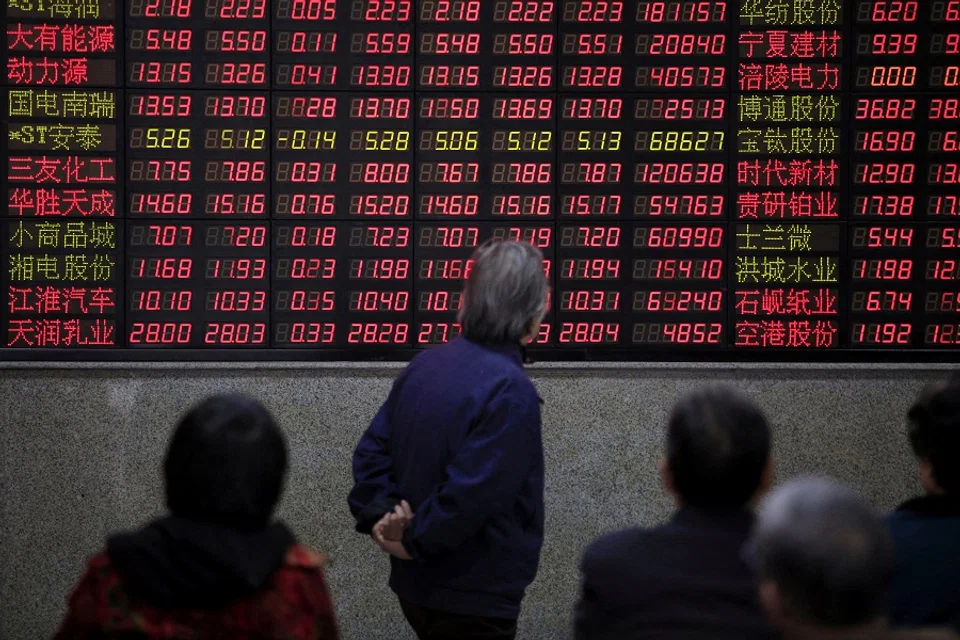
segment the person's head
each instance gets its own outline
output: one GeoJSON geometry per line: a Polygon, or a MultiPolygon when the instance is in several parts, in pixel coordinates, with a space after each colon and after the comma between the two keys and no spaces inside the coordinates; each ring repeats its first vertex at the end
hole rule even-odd
{"type": "Polygon", "coordinates": [[[910,443],[919,463],[921,484],[929,494],[947,494],[960,497],[960,381],[953,377],[948,383],[930,385],[924,389],[908,412],[908,431],[910,443]]]}
{"type": "Polygon", "coordinates": [[[164,463],[167,505],[174,516],[242,529],[258,529],[269,523],[283,487],[287,466],[287,448],[285,438],[267,409],[256,400],[242,395],[219,395],[207,399],[195,406],[182,418],[173,435],[164,463]]]}
{"type": "Polygon", "coordinates": [[[893,564],[892,543],[880,519],[852,490],[832,480],[820,478],[800,478],[787,483],[770,494],[761,506],[752,536],[744,550],[757,575],[762,604],[772,622],[786,630],[816,632],[856,632],[867,626],[883,624],[888,589],[892,578],[893,564]]]}
{"type": "Polygon", "coordinates": [[[546,311],[549,288],[544,272],[542,253],[529,243],[509,241],[487,242],[474,252],[471,272],[465,283],[458,318],[464,336],[471,341],[488,344],[507,343],[512,344],[527,343],[536,337],[542,319],[546,311]]]}
{"type": "Polygon", "coordinates": [[[772,482],[771,437],[769,426],[762,412],[754,403],[731,388],[717,385],[699,389],[682,397],[674,407],[667,429],[666,454],[661,466],[661,474],[666,488],[682,506],[709,508],[747,507],[755,497],[767,490],[772,482]]]}

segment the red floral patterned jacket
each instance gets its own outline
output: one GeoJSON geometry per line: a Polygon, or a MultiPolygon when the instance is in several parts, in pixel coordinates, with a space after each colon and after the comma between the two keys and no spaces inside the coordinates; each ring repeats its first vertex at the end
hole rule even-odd
{"type": "Polygon", "coordinates": [[[105,552],[91,557],[88,569],[70,598],[69,611],[53,640],[72,640],[118,638],[132,638],[174,640],[338,640],[338,633],[331,600],[322,572],[326,557],[302,545],[293,545],[288,552],[284,564],[272,577],[267,587],[251,597],[237,601],[226,608],[214,611],[158,609],[133,599],[127,594],[122,580],[105,552]]]}

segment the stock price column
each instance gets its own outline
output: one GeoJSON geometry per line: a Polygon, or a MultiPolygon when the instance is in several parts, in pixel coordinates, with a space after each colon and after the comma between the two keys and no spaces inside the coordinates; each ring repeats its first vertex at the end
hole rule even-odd
{"type": "MultiPolygon", "coordinates": [[[[556,17],[555,3],[505,0],[437,2],[426,0],[418,3],[417,186],[416,263],[414,289],[417,346],[445,342],[459,335],[460,327],[456,320],[462,286],[472,267],[471,254],[482,243],[492,238],[511,239],[533,243],[544,252],[546,276],[552,279],[554,166],[554,113],[556,17]]],[[[543,324],[537,343],[549,342],[551,325],[548,318],[543,324]]]]}
{"type": "Polygon", "coordinates": [[[274,345],[285,347],[356,347],[364,345],[408,345],[411,319],[410,289],[412,254],[411,226],[391,224],[412,219],[413,173],[413,2],[405,1],[354,0],[350,2],[291,1],[290,5],[276,4],[274,34],[281,60],[290,67],[290,83],[276,88],[300,90],[275,94],[275,216],[285,218],[284,224],[274,223],[274,345]],[[353,219],[357,224],[332,221],[353,219]]]}
{"type": "Polygon", "coordinates": [[[784,349],[839,348],[841,254],[846,206],[837,198],[846,178],[844,137],[839,126],[845,104],[842,94],[843,9],[839,0],[787,3],[768,0],[740,0],[737,79],[739,92],[736,146],[737,188],[736,224],[731,225],[733,248],[731,315],[735,331],[733,346],[754,349],[784,349]]]}
{"type": "Polygon", "coordinates": [[[117,323],[121,302],[121,225],[117,220],[118,137],[117,18],[115,7],[110,0],[70,0],[51,4],[8,1],[5,5],[6,45],[4,49],[4,168],[0,188],[7,200],[3,223],[3,284],[7,301],[2,314],[4,346],[16,348],[84,348],[113,346],[122,343],[117,323]]]}
{"type": "Polygon", "coordinates": [[[856,95],[853,111],[853,186],[850,234],[850,345],[855,348],[906,348],[912,346],[921,332],[914,328],[914,315],[923,311],[915,283],[923,276],[916,255],[923,243],[919,221],[923,189],[923,132],[919,129],[926,101],[914,91],[925,89],[926,66],[920,64],[926,57],[928,44],[918,2],[893,2],[874,0],[861,0],[855,5],[853,82],[856,95]]]}
{"type": "Polygon", "coordinates": [[[633,155],[631,211],[638,224],[629,227],[630,311],[630,344],[647,347],[689,346],[702,349],[723,347],[727,340],[723,317],[727,302],[725,249],[727,245],[725,218],[731,140],[728,134],[729,92],[733,80],[728,64],[731,48],[728,26],[736,10],[729,1],[675,2],[640,1],[633,17],[636,32],[630,43],[634,64],[630,75],[636,95],[631,101],[633,155]]]}
{"type": "Polygon", "coordinates": [[[384,1],[376,0],[354,1],[351,5],[351,53],[358,54],[350,65],[350,89],[364,92],[349,95],[349,202],[348,217],[366,222],[342,228],[344,247],[342,300],[338,302],[345,318],[338,342],[350,348],[396,348],[410,345],[412,338],[413,243],[412,238],[413,198],[415,176],[414,101],[414,23],[416,4],[413,0],[384,1]]]}
{"type": "Polygon", "coordinates": [[[627,241],[622,226],[603,223],[619,222],[623,195],[621,186],[629,156],[627,152],[629,131],[625,130],[623,99],[626,82],[626,54],[631,3],[563,0],[560,9],[560,29],[557,164],[560,201],[555,208],[560,212],[560,223],[557,227],[557,341],[560,346],[617,346],[623,335],[621,277],[627,257],[623,251],[627,241]]]}
{"type": "Polygon", "coordinates": [[[267,0],[168,0],[130,0],[127,19],[127,106],[128,188],[131,222],[127,227],[129,347],[264,347],[269,345],[269,179],[270,175],[269,20],[267,0]]]}
{"type": "Polygon", "coordinates": [[[563,0],[560,7],[559,52],[558,136],[557,177],[560,202],[554,207],[560,214],[558,229],[557,342],[562,346],[617,345],[622,335],[623,306],[620,277],[626,257],[622,250],[626,243],[621,226],[602,223],[619,223],[624,198],[622,182],[629,160],[627,152],[629,132],[623,125],[626,119],[623,94],[626,70],[623,64],[630,46],[625,26],[630,20],[630,3],[563,0]]]}
{"type": "Polygon", "coordinates": [[[926,75],[931,93],[921,103],[927,119],[926,146],[927,153],[925,166],[918,167],[918,188],[925,184],[926,198],[925,260],[917,265],[917,279],[923,274],[924,315],[922,325],[917,327],[924,348],[957,348],[960,344],[960,257],[960,164],[958,157],[960,147],[960,0],[935,0],[928,3],[904,3],[908,5],[919,4],[915,9],[921,20],[928,18],[930,38],[920,40],[920,47],[926,47],[931,63],[928,69],[918,68],[918,80],[926,75]]]}

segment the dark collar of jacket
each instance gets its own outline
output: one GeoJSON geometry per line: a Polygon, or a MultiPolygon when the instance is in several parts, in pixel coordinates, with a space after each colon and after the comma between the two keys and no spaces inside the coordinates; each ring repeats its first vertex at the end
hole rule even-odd
{"type": "MultiPolygon", "coordinates": [[[[493,352],[501,354],[507,357],[519,367],[523,368],[525,364],[529,364],[533,362],[529,355],[526,347],[520,344],[506,343],[484,343],[471,341],[462,336],[461,339],[493,352]]],[[[543,406],[544,400],[538,395],[538,402],[543,406]]]]}
{"type": "Polygon", "coordinates": [[[728,508],[722,507],[711,508],[697,507],[683,507],[674,514],[672,522],[681,526],[702,527],[713,527],[719,525],[727,526],[733,529],[741,529],[748,530],[754,522],[754,516],[752,512],[744,508],[732,507],[728,508]]]}
{"type": "Polygon", "coordinates": [[[927,495],[912,499],[904,503],[897,508],[897,512],[911,512],[923,515],[955,517],[960,517],[960,498],[948,495],[927,495]]]}
{"type": "Polygon", "coordinates": [[[480,342],[471,340],[463,336],[459,337],[464,341],[475,345],[487,350],[506,356],[517,365],[522,367],[526,358],[525,348],[518,343],[516,344],[508,342],[480,342]]]}

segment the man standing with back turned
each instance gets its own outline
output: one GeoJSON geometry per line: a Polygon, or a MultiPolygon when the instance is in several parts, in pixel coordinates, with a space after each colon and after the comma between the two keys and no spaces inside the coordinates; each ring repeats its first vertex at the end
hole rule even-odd
{"type": "Polygon", "coordinates": [[[583,586],[575,617],[576,640],[766,640],[774,636],[759,607],[753,574],[740,555],[752,527],[751,503],[771,484],[770,433],[765,417],[753,403],[731,389],[715,385],[682,397],[674,409],[667,428],[666,453],[660,468],[663,485],[679,507],[671,521],[657,528],[627,530],[605,536],[587,548],[582,561],[583,586]]]}
{"type": "Polygon", "coordinates": [[[398,597],[405,616],[421,640],[510,640],[515,637],[521,602],[526,589],[536,576],[543,536],[543,503],[544,473],[539,396],[523,369],[522,348],[536,336],[547,305],[548,289],[540,252],[529,244],[498,241],[475,251],[473,269],[465,286],[459,315],[463,336],[417,356],[396,380],[390,394],[356,448],[353,464],[355,485],[348,499],[359,532],[372,533],[376,542],[392,556],[390,586],[398,597]]]}

